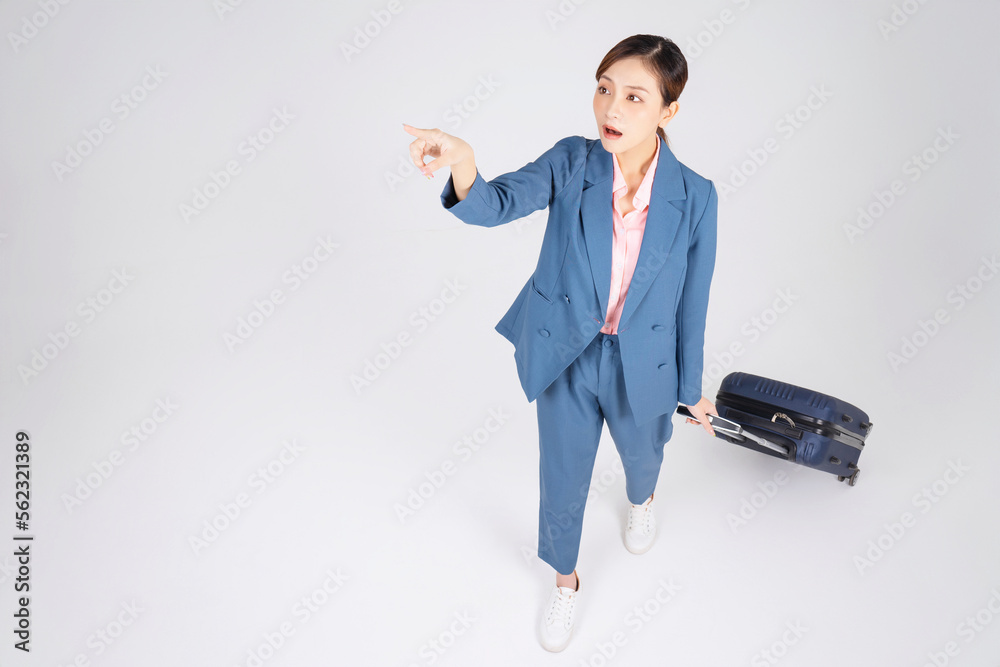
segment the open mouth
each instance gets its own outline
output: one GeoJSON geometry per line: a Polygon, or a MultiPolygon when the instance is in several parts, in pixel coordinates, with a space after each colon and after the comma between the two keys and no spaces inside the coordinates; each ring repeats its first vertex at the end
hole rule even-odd
{"type": "Polygon", "coordinates": [[[621,132],[608,125],[602,127],[604,135],[608,138],[617,138],[622,136],[621,132]]]}

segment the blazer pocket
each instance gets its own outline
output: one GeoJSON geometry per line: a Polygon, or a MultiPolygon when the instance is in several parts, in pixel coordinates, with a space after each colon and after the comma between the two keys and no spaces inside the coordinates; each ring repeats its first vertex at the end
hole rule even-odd
{"type": "Polygon", "coordinates": [[[535,282],[534,278],[532,278],[531,283],[531,287],[534,292],[542,299],[546,302],[550,304],[552,303],[551,299],[540,290],[537,286],[535,282]]]}

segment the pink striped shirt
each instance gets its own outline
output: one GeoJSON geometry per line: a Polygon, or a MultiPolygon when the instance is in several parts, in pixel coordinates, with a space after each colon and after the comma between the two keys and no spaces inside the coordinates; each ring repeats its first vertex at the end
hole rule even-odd
{"type": "Polygon", "coordinates": [[[647,217],[647,210],[658,157],[660,140],[657,136],[656,147],[653,158],[638,188],[631,198],[634,210],[622,216],[620,209],[619,200],[626,194],[627,184],[621,171],[616,155],[612,153],[614,174],[612,215],[613,219],[613,240],[611,286],[605,325],[600,329],[603,333],[618,334],[618,324],[621,317],[629,285],[634,272],[638,257],[647,217]]]}

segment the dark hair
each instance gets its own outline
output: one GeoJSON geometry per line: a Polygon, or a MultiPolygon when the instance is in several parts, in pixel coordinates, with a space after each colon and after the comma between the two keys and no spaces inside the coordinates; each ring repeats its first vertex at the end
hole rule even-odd
{"type": "MultiPolygon", "coordinates": [[[[614,46],[605,56],[598,67],[594,78],[598,80],[612,64],[621,59],[631,57],[639,57],[644,65],[658,83],[660,92],[664,105],[669,105],[679,97],[686,83],[687,77],[687,62],[677,45],[670,39],[655,35],[637,34],[624,39],[614,46]]],[[[658,126],[656,133],[670,146],[663,128],[658,126]]]]}

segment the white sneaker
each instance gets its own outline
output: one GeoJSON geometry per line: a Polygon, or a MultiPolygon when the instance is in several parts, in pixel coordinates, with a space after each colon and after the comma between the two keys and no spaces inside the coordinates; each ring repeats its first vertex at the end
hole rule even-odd
{"type": "Polygon", "coordinates": [[[627,523],[624,538],[626,549],[635,554],[642,554],[649,550],[653,544],[656,532],[656,524],[651,505],[653,494],[641,505],[630,504],[628,512],[627,523]]]}
{"type": "Polygon", "coordinates": [[[541,645],[548,651],[557,652],[563,650],[569,642],[572,634],[574,618],[574,609],[580,582],[579,576],[574,569],[577,581],[576,589],[555,586],[550,595],[540,623],[541,637],[541,645]]]}

